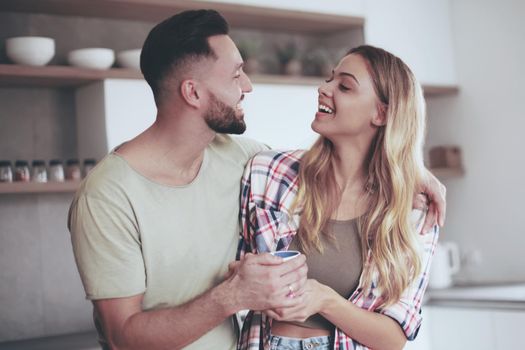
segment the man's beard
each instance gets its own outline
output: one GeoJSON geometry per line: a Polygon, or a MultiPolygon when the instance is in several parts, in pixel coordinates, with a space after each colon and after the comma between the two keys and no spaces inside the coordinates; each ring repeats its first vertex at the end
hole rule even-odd
{"type": "Polygon", "coordinates": [[[246,129],[246,125],[243,119],[243,116],[237,118],[235,109],[221,102],[214,94],[210,92],[210,105],[204,117],[208,127],[218,133],[229,134],[242,134],[246,129]]]}

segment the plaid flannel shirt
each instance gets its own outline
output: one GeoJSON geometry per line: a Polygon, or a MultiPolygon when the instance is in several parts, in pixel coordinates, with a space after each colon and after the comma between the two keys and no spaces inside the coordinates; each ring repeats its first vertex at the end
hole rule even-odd
{"type": "MultiPolygon", "coordinates": [[[[246,168],[242,181],[241,200],[241,219],[242,229],[237,257],[239,259],[249,252],[260,253],[287,249],[298,229],[300,207],[295,213],[289,212],[298,190],[298,172],[300,159],[304,152],[300,151],[281,152],[273,151],[264,151],[253,157],[246,168]]],[[[363,271],[358,287],[350,297],[349,301],[364,309],[389,316],[399,323],[409,341],[415,338],[422,320],[420,313],[422,298],[427,285],[430,263],[437,241],[439,233],[436,226],[431,231],[420,235],[420,254],[422,265],[422,272],[404,292],[397,304],[384,308],[378,308],[382,300],[379,292],[375,287],[377,283],[377,271],[372,271],[373,281],[371,290],[367,292],[363,291],[362,276],[369,271],[363,271]]],[[[244,322],[238,346],[239,350],[269,349],[269,341],[271,329],[271,319],[260,312],[249,311],[244,322]]],[[[347,350],[362,350],[368,348],[354,340],[336,328],[334,336],[334,349],[347,350]]],[[[419,232],[422,228],[424,213],[417,209],[412,213],[419,232]]],[[[365,263],[364,270],[369,265],[365,263]]]]}

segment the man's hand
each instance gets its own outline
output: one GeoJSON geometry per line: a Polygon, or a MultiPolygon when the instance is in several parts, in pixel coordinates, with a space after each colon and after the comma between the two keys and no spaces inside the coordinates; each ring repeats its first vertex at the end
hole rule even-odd
{"type": "Polygon", "coordinates": [[[302,296],[306,282],[307,270],[305,255],[301,255],[294,259],[284,262],[282,258],[267,253],[254,255],[248,252],[240,262],[235,262],[230,264],[230,268],[228,281],[238,310],[249,309],[258,311],[268,309],[290,307],[299,304],[302,300],[302,296]],[[288,296],[291,291],[297,296],[293,298],[288,296]]]}
{"type": "Polygon", "coordinates": [[[414,201],[414,207],[428,212],[427,213],[422,231],[423,232],[428,232],[437,222],[440,226],[444,226],[446,211],[446,188],[431,172],[427,170],[427,175],[420,191],[428,198],[425,201],[422,195],[417,195],[414,201]]]}

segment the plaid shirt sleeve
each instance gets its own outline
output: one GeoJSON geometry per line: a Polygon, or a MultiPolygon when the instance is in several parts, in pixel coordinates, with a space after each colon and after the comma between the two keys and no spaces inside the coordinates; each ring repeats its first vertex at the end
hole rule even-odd
{"type": "MultiPolygon", "coordinates": [[[[288,206],[296,191],[296,173],[298,165],[298,152],[287,152],[265,151],[254,156],[247,166],[241,181],[241,192],[240,215],[241,227],[240,238],[237,255],[238,260],[242,259],[246,253],[263,253],[283,249],[291,241],[291,237],[296,231],[295,221],[289,217],[288,206]]],[[[244,321],[237,349],[243,350],[268,348],[270,334],[271,320],[260,312],[249,311],[244,321]]]]}
{"type": "Polygon", "coordinates": [[[250,175],[250,171],[253,161],[253,157],[248,163],[246,167],[243,175],[241,181],[240,215],[240,219],[241,227],[239,244],[237,254],[237,260],[241,260],[246,253],[252,252],[252,245],[250,241],[249,224],[249,210],[250,186],[251,182],[250,175]]]}
{"type": "MultiPolygon", "coordinates": [[[[390,317],[397,321],[402,328],[408,340],[412,340],[416,337],[422,321],[421,312],[421,305],[424,293],[428,284],[430,265],[433,254],[436,247],[439,234],[438,226],[434,226],[429,232],[423,233],[418,237],[420,245],[419,253],[421,264],[421,272],[414,280],[412,284],[406,289],[397,303],[382,310],[381,313],[390,317]]],[[[413,210],[412,217],[417,221],[417,231],[420,232],[424,221],[425,215],[421,210],[413,210]]]]}

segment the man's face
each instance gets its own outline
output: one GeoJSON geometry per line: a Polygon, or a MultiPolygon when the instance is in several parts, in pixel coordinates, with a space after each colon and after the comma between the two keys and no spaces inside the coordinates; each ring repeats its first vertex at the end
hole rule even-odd
{"type": "Polygon", "coordinates": [[[209,106],[204,118],[209,128],[218,133],[229,134],[242,134],[246,130],[246,126],[243,113],[240,117],[238,115],[239,111],[222,102],[212,93],[210,93],[210,101],[209,106]]]}
{"type": "Polygon", "coordinates": [[[245,131],[246,127],[244,120],[244,112],[240,104],[244,98],[244,93],[252,91],[252,86],[250,81],[246,74],[242,71],[243,62],[242,58],[237,48],[229,36],[225,35],[217,35],[209,38],[208,41],[218,58],[212,64],[205,79],[205,85],[208,91],[208,107],[204,116],[206,122],[211,129],[219,133],[224,133],[241,134],[245,131]]]}

